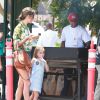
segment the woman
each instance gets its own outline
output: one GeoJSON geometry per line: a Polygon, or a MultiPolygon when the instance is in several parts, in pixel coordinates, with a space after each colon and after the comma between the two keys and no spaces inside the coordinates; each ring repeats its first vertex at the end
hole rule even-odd
{"type": "MultiPolygon", "coordinates": [[[[23,9],[19,17],[18,18],[19,20],[19,24],[15,27],[13,36],[14,46],[14,50],[19,49],[17,50],[23,50],[23,49],[29,53],[27,54],[29,54],[32,47],[32,39],[38,38],[38,36],[35,36],[35,37],[32,35],[31,35],[27,26],[27,24],[32,23],[32,22],[34,18],[34,10],[32,8],[28,7],[27,7],[23,9]],[[17,47],[18,45],[18,48],[17,47]]],[[[23,93],[24,99],[25,100],[29,100],[29,85],[30,87],[29,72],[30,72],[28,68],[27,67],[26,65],[25,69],[21,69],[17,68],[16,69],[19,75],[18,86],[16,92],[15,100],[21,100],[22,93],[23,93]]]]}

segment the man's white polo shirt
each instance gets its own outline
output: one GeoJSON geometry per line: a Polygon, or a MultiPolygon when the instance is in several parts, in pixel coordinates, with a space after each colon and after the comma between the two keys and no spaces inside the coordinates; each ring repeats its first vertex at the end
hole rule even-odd
{"type": "Polygon", "coordinates": [[[84,47],[83,42],[84,40],[85,43],[89,41],[90,41],[91,38],[90,37],[86,30],[81,26],[79,24],[77,27],[73,28],[72,29],[71,25],[67,25],[69,26],[64,27],[62,31],[61,40],[61,41],[65,41],[65,47],[76,47],[77,48],[84,47]]]}

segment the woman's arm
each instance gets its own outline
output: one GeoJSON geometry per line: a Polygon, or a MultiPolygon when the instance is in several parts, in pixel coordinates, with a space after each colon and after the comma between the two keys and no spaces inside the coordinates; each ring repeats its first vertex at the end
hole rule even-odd
{"type": "Polygon", "coordinates": [[[39,38],[39,34],[38,36],[31,35],[30,39],[28,40],[34,40],[39,38]]]}
{"type": "Polygon", "coordinates": [[[31,34],[32,35],[30,35],[18,43],[18,46],[22,46],[27,40],[31,40],[29,41],[34,40],[39,38],[39,36],[35,36],[31,34]]]}
{"type": "Polygon", "coordinates": [[[29,38],[30,37],[26,37],[26,38],[19,42],[18,41],[18,46],[22,46],[29,38]]]}
{"type": "Polygon", "coordinates": [[[30,35],[18,43],[18,46],[22,46],[27,40],[31,41],[32,40],[38,39],[39,37],[40,36],[35,36],[31,34],[30,35]]]}

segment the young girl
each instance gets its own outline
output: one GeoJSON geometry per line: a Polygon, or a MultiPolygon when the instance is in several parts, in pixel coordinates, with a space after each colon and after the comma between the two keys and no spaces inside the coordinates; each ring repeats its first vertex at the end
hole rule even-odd
{"type": "Polygon", "coordinates": [[[45,69],[47,73],[49,70],[49,68],[46,61],[43,59],[45,50],[44,49],[43,47],[36,47],[34,51],[34,54],[32,60],[32,70],[30,80],[31,84],[30,87],[30,91],[32,91],[32,93],[30,97],[30,100],[38,100],[39,95],[41,92],[42,85],[44,73],[44,71],[45,69]]]}

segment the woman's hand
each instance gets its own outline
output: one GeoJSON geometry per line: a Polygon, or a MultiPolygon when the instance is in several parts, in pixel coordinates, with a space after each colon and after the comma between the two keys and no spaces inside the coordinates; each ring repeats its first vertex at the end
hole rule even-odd
{"type": "Polygon", "coordinates": [[[28,36],[18,43],[18,46],[22,46],[24,43],[30,39],[31,35],[28,36]]]}
{"type": "Polygon", "coordinates": [[[30,68],[27,66],[25,67],[28,73],[32,72],[31,71],[31,68],[30,68]]]}
{"type": "Polygon", "coordinates": [[[29,40],[30,41],[34,40],[39,38],[39,36],[35,36],[32,34],[31,34],[28,36],[20,42],[19,41],[18,46],[22,46],[25,42],[29,40]]]}
{"type": "Polygon", "coordinates": [[[33,35],[31,33],[28,37],[28,40],[32,40],[33,35]]]}
{"type": "Polygon", "coordinates": [[[35,36],[31,34],[30,36],[29,34],[29,40],[34,40],[39,38],[39,36],[35,36]]]}

